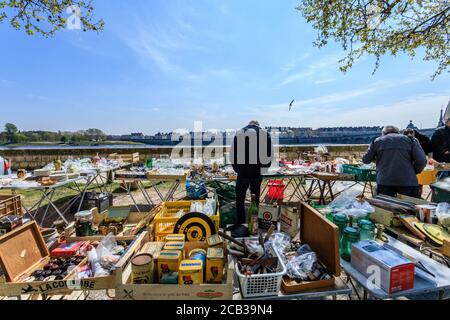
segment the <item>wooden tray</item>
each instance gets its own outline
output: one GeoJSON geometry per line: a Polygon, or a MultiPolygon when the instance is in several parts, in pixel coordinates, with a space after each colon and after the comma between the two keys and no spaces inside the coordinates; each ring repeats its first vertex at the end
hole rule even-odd
{"type": "MultiPolygon", "coordinates": [[[[116,264],[116,268],[109,276],[88,278],[80,280],[75,279],[75,270],[67,276],[64,280],[60,280],[40,282],[21,282],[17,280],[33,272],[47,263],[50,258],[49,253],[39,232],[39,228],[35,222],[31,222],[23,226],[0,238],[0,259],[3,270],[5,270],[6,279],[6,283],[0,283],[0,296],[18,296],[26,294],[39,295],[52,295],[69,294],[74,291],[81,291],[114,289],[117,283],[123,283],[122,274],[123,270],[127,267],[135,253],[141,248],[143,244],[149,240],[147,231],[142,233],[136,237],[117,237],[117,241],[127,241],[131,243],[129,248],[116,264]]],[[[77,238],[76,241],[98,241],[102,238],[94,237],[77,238]]],[[[87,257],[78,267],[82,266],[88,262],[87,257]]]]}
{"type": "MultiPolygon", "coordinates": [[[[124,272],[124,282],[116,287],[116,299],[121,300],[203,300],[207,301],[216,300],[232,300],[233,292],[234,264],[231,257],[228,257],[228,267],[224,276],[224,280],[222,284],[181,285],[173,284],[131,284],[131,268],[130,264],[124,272]]],[[[188,254],[193,248],[207,248],[206,242],[185,242],[185,253],[188,254]]],[[[154,254],[157,249],[162,247],[162,245],[154,242],[147,246],[147,252],[154,254]]],[[[155,273],[158,271],[155,268],[155,273]]]]}

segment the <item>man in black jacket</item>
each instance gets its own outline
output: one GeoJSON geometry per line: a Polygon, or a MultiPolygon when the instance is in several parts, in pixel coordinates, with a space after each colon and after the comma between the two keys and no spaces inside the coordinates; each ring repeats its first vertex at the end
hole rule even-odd
{"type": "MultiPolygon", "coordinates": [[[[431,140],[433,149],[433,157],[437,162],[444,163],[450,163],[450,116],[446,120],[446,125],[437,129],[433,135],[431,140]]],[[[440,180],[448,176],[450,172],[442,172],[440,175],[440,180]]]]}
{"type": "Polygon", "coordinates": [[[450,117],[446,119],[446,125],[437,129],[433,135],[432,140],[434,159],[439,162],[444,163],[450,163],[450,117]]]}
{"type": "Polygon", "coordinates": [[[249,125],[238,131],[233,141],[231,148],[231,163],[238,176],[236,184],[236,197],[237,219],[237,224],[244,224],[246,215],[245,210],[245,199],[248,188],[256,197],[257,206],[259,206],[260,191],[262,180],[262,174],[264,169],[270,167],[274,155],[272,141],[270,135],[267,131],[261,129],[257,121],[251,121],[249,125]]]}

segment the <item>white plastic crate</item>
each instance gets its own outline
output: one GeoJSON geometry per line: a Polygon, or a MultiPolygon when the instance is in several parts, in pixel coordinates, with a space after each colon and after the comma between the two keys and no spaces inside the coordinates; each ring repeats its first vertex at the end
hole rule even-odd
{"type": "Polygon", "coordinates": [[[266,250],[270,250],[271,255],[278,257],[278,265],[276,269],[276,273],[266,274],[260,274],[247,276],[242,274],[239,269],[237,265],[237,261],[235,262],[236,266],[235,268],[237,277],[239,282],[240,288],[241,293],[244,298],[261,297],[272,296],[277,296],[279,293],[283,276],[286,274],[287,270],[277,250],[276,250],[271,246],[267,246],[266,250]]]}

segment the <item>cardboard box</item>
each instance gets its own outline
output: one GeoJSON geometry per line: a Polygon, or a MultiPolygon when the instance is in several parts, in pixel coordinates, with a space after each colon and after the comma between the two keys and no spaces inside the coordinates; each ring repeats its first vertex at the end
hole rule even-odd
{"type": "Polygon", "coordinates": [[[377,286],[389,293],[393,293],[408,290],[414,288],[415,267],[414,263],[395,252],[386,248],[375,241],[361,241],[353,245],[352,249],[351,264],[354,268],[367,277],[372,278],[378,273],[379,277],[374,279],[377,286]]]}
{"type": "Polygon", "coordinates": [[[266,230],[267,230],[273,225],[277,226],[279,220],[280,208],[278,205],[275,206],[260,204],[259,209],[258,219],[258,223],[259,229],[266,230]]]}
{"type": "Polygon", "coordinates": [[[325,280],[307,281],[303,281],[299,283],[285,276],[282,281],[282,289],[285,294],[291,294],[315,289],[333,287],[335,284],[336,277],[339,277],[341,273],[339,249],[339,228],[329,221],[315,209],[303,202],[301,206],[300,223],[300,238],[301,242],[309,245],[316,254],[320,263],[324,266],[328,274],[332,275],[331,279],[325,280]]]}
{"type": "Polygon", "coordinates": [[[299,228],[299,209],[297,213],[295,212],[293,207],[287,206],[281,206],[280,211],[280,223],[281,231],[285,232],[291,236],[293,238],[298,234],[299,228]]]}

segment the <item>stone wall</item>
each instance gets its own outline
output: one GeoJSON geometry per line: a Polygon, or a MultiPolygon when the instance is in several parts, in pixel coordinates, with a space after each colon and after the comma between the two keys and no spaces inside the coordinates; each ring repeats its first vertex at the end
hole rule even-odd
{"type": "MultiPolygon", "coordinates": [[[[92,158],[98,154],[101,157],[106,157],[113,153],[122,154],[129,154],[138,152],[140,161],[144,162],[147,158],[158,158],[162,155],[170,155],[172,152],[172,147],[139,148],[109,148],[108,147],[95,149],[90,148],[62,149],[16,149],[0,150],[0,155],[9,160],[13,170],[22,169],[31,170],[42,167],[51,162],[55,159],[59,158],[63,161],[70,157],[79,158],[92,158]]],[[[367,150],[367,145],[353,145],[339,146],[327,146],[331,157],[339,157],[350,158],[354,156],[358,158],[367,150]]],[[[286,146],[280,148],[280,155],[288,159],[297,159],[304,152],[314,152],[314,146],[286,146]]],[[[203,148],[206,155],[212,153],[209,148],[203,148]]],[[[223,152],[229,152],[228,148],[223,152]]],[[[192,155],[195,152],[191,151],[192,155]]]]}

